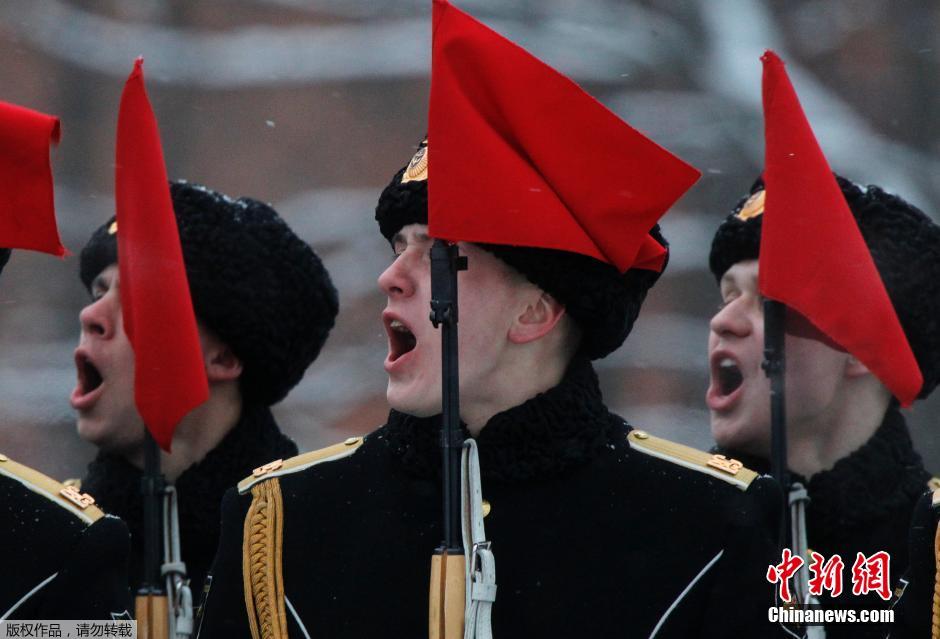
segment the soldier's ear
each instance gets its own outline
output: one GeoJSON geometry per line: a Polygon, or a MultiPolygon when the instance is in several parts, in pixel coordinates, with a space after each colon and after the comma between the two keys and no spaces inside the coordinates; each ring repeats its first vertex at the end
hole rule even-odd
{"type": "Polygon", "coordinates": [[[535,294],[530,299],[522,311],[515,319],[510,329],[508,336],[509,341],[516,344],[521,344],[533,341],[540,338],[550,332],[566,313],[565,307],[551,295],[533,286],[535,294]]]}
{"type": "Polygon", "coordinates": [[[212,355],[206,357],[206,370],[207,378],[210,383],[214,382],[235,380],[239,378],[242,372],[243,368],[242,362],[232,351],[228,346],[223,344],[220,348],[216,349],[212,355]]]}
{"type": "Polygon", "coordinates": [[[243,369],[243,365],[241,361],[228,345],[209,331],[200,326],[199,331],[207,379],[209,383],[235,380],[239,378],[243,369]]]}

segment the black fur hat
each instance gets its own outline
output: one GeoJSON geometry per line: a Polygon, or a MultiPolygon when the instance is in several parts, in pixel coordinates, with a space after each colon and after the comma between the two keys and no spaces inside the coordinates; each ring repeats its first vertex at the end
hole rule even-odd
{"type": "MultiPolygon", "coordinates": [[[[241,391],[246,401],[270,405],[279,401],[299,382],[308,366],[316,359],[333,325],[338,311],[338,296],[326,269],[308,244],[298,237],[269,205],[249,198],[232,199],[200,185],[179,181],[170,183],[170,193],[180,235],[181,245],[196,318],[231,348],[242,362],[241,391]]],[[[117,261],[117,240],[111,219],[95,231],[80,255],[80,277],[87,289],[100,272],[117,261]]]]}
{"type": "MultiPolygon", "coordinates": [[[[488,250],[563,304],[581,332],[580,353],[592,359],[602,358],[620,347],[630,332],[648,291],[660,277],[661,272],[632,268],[622,275],[614,266],[584,255],[560,250],[479,243],[480,247],[488,250]]],[[[428,223],[427,175],[403,182],[407,171],[410,175],[421,167],[422,151],[427,146],[423,143],[411,163],[398,171],[380,195],[375,214],[381,233],[389,242],[404,225],[428,223]]],[[[669,247],[657,224],[649,233],[664,247],[669,247]]]]}
{"type": "MultiPolygon", "coordinates": [[[[918,398],[926,398],[940,381],[940,227],[921,211],[901,198],[872,185],[864,188],[836,175],[836,179],[862,234],[885,286],[922,373],[925,383],[918,398]]],[[[759,178],[751,188],[750,195],[739,201],[732,213],[720,225],[713,240],[708,265],[718,281],[734,263],[759,257],[762,222],[760,198],[765,185],[759,178]]]]}

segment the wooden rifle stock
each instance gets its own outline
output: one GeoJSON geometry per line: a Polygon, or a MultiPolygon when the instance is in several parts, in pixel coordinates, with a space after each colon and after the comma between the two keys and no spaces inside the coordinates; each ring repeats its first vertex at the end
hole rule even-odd
{"type": "Polygon", "coordinates": [[[429,639],[462,639],[464,635],[465,595],[465,558],[463,554],[448,554],[447,549],[438,549],[431,559],[431,576],[429,592],[429,639]]]}
{"type": "Polygon", "coordinates": [[[137,639],[169,639],[168,614],[168,603],[167,596],[163,594],[138,593],[135,602],[135,617],[137,621],[137,639]]]}

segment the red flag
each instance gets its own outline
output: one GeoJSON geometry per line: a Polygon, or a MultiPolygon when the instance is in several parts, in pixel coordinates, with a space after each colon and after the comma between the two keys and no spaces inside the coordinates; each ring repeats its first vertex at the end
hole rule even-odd
{"type": "Polygon", "coordinates": [[[138,58],[122,93],[118,122],[116,160],[116,204],[120,289],[124,326],[135,352],[135,401],[143,420],[159,445],[169,452],[174,429],[185,415],[208,398],[208,386],[166,173],[157,124],[144,87],[142,58],[138,58]]]}
{"type": "Polygon", "coordinates": [[[60,126],[58,118],[0,101],[0,246],[7,248],[20,248],[41,251],[62,257],[68,253],[60,240],[55,218],[53,184],[49,155],[49,144],[58,144],[60,137],[60,126]]]}
{"type": "Polygon", "coordinates": [[[915,399],[924,381],[884,285],[846,201],[815,138],[779,57],[769,50],[762,56],[766,152],[765,173],[766,198],[760,250],[759,286],[763,295],[792,307],[868,367],[906,407],[915,399]]]}
{"type": "Polygon", "coordinates": [[[661,270],[666,252],[647,234],[659,218],[701,176],[699,172],[634,130],[574,83],[521,48],[443,0],[434,0],[431,90],[428,139],[429,171],[429,234],[437,238],[557,249],[584,254],[615,265],[622,273],[632,267],[661,270]]]}

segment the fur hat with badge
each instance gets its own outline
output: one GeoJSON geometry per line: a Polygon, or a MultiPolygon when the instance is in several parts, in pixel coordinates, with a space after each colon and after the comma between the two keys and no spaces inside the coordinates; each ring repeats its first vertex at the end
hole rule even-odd
{"type": "MultiPolygon", "coordinates": [[[[836,174],[837,182],[848,204],[885,286],[924,378],[924,383],[919,398],[926,398],[940,381],[940,227],[924,213],[898,196],[887,193],[878,186],[871,185],[864,188],[836,174]]],[[[711,247],[708,265],[718,281],[730,267],[740,261],[757,259],[759,255],[764,195],[764,182],[759,178],[752,187],[749,195],[738,202],[733,211],[718,228],[711,247]]]]}
{"type": "MultiPolygon", "coordinates": [[[[492,253],[563,304],[581,332],[580,353],[591,359],[602,358],[621,346],[630,332],[648,291],[660,277],[661,272],[635,268],[622,274],[613,266],[588,256],[561,250],[480,243],[480,247],[492,253]]],[[[428,156],[427,142],[423,141],[410,163],[398,171],[380,195],[375,214],[381,233],[389,242],[400,229],[409,224],[428,224],[427,162],[428,156]]],[[[649,233],[662,247],[669,248],[657,224],[649,233]]]]}
{"type": "MultiPolygon", "coordinates": [[[[200,185],[179,181],[169,183],[196,318],[229,346],[242,362],[241,389],[246,401],[271,405],[281,400],[301,380],[307,367],[316,359],[334,324],[338,309],[338,296],[324,265],[308,244],[298,237],[270,205],[248,198],[233,199],[200,185]]],[[[80,255],[80,278],[88,290],[97,274],[117,261],[117,226],[113,218],[95,231],[80,255]]]]}

